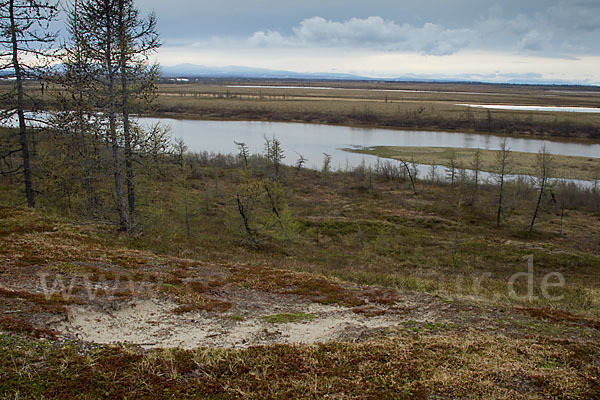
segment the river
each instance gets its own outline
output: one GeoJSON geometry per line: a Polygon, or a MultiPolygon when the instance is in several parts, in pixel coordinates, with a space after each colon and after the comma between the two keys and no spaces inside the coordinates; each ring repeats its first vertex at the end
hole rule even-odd
{"type": "MultiPolygon", "coordinates": [[[[233,141],[246,143],[252,153],[263,153],[265,138],[277,137],[282,144],[287,164],[294,164],[300,154],[308,160],[307,167],[318,169],[323,165],[324,153],[331,155],[333,169],[342,169],[359,166],[363,161],[367,164],[374,164],[377,157],[343,151],[342,148],[355,148],[377,146],[408,146],[470,148],[498,150],[503,137],[495,135],[468,133],[424,131],[414,131],[372,128],[363,128],[315,124],[248,121],[218,121],[139,118],[143,126],[160,122],[171,127],[173,137],[183,139],[191,152],[235,153],[239,151],[233,141]]],[[[545,144],[549,152],[553,154],[598,158],[600,154],[600,142],[573,142],[537,139],[533,138],[509,138],[509,146],[512,151],[535,153],[545,144]]],[[[429,172],[429,166],[419,166],[419,175],[423,177],[429,172]]],[[[581,181],[574,181],[588,187],[591,182],[581,181]]],[[[491,175],[483,174],[484,178],[491,175]]]]}
{"type": "MultiPolygon", "coordinates": [[[[325,153],[331,156],[331,168],[338,169],[355,168],[363,163],[373,165],[378,157],[344,151],[343,148],[364,148],[376,146],[449,147],[458,148],[476,148],[499,151],[503,136],[486,134],[434,131],[403,130],[376,128],[370,128],[284,122],[197,120],[142,117],[138,119],[140,125],[148,127],[159,122],[171,128],[172,138],[182,138],[191,152],[209,152],[226,154],[237,153],[238,149],[234,142],[244,142],[252,153],[263,153],[266,138],[278,137],[284,151],[286,164],[293,165],[301,154],[307,161],[306,167],[318,169],[323,165],[325,153]]],[[[535,153],[544,145],[551,154],[595,158],[600,158],[600,141],[573,141],[527,138],[509,138],[509,147],[511,151],[535,153]]],[[[418,165],[420,177],[427,174],[430,167],[425,165],[418,165]]],[[[592,182],[577,180],[570,180],[588,188],[592,182]]],[[[483,173],[483,178],[489,178],[490,174],[483,173]]]]}

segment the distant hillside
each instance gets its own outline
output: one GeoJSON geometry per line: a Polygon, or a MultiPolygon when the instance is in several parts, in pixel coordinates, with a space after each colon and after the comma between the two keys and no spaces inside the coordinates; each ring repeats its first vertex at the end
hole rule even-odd
{"type": "Polygon", "coordinates": [[[332,79],[355,80],[370,80],[371,78],[348,74],[324,73],[303,73],[239,66],[212,67],[190,64],[183,64],[175,66],[162,66],[163,77],[168,78],[175,78],[180,77],[193,78],[208,77],[225,78],[229,77],[242,78],[305,79],[332,79]]]}
{"type": "Polygon", "coordinates": [[[469,82],[546,85],[588,85],[588,82],[580,82],[556,80],[547,80],[538,74],[527,74],[517,75],[513,74],[501,75],[460,75],[454,76],[407,74],[403,76],[390,78],[374,77],[369,77],[351,74],[337,73],[305,73],[281,70],[275,70],[242,66],[233,66],[213,67],[191,64],[182,64],[174,66],[162,66],[163,78],[237,78],[260,79],[295,79],[318,80],[351,80],[374,81],[421,82],[469,82]]]}

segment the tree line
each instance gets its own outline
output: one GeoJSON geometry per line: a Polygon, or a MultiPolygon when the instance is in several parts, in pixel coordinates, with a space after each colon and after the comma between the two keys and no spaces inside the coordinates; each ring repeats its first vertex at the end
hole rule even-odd
{"type": "Polygon", "coordinates": [[[11,105],[1,115],[3,121],[17,121],[20,141],[18,148],[3,148],[0,157],[5,158],[17,152],[21,154],[22,165],[2,174],[21,173],[28,207],[36,207],[36,189],[31,166],[32,153],[29,147],[32,124],[40,119],[40,111],[44,110],[44,87],[53,86],[58,109],[42,117],[46,129],[62,136],[62,144],[67,164],[74,168],[76,163],[85,184],[89,207],[93,205],[95,176],[104,167],[99,160],[106,144],[110,146],[111,166],[114,183],[114,196],[118,213],[120,230],[129,230],[136,212],[136,191],[133,166],[136,152],[152,153],[164,148],[168,145],[165,130],[160,128],[144,129],[136,125],[130,116],[152,101],[156,94],[155,84],[159,77],[159,66],[150,62],[150,57],[161,45],[156,28],[156,17],[153,13],[142,17],[133,0],[75,0],[65,8],[67,38],[59,45],[57,33],[49,30],[58,23],[59,3],[54,0],[7,0],[0,3],[0,49],[1,68],[14,82],[13,89],[5,93],[4,104],[11,105]],[[42,96],[36,99],[28,93],[28,82],[40,82],[42,96]]]}

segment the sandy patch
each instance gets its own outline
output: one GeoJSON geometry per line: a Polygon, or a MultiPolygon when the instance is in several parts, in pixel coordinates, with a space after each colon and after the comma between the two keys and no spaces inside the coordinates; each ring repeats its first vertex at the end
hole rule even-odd
{"type": "Polygon", "coordinates": [[[367,330],[395,326],[404,319],[401,315],[393,314],[370,317],[355,313],[349,308],[311,303],[296,304],[293,308],[285,304],[270,308],[266,307],[250,316],[240,316],[234,313],[226,313],[192,312],[179,315],[172,311],[179,305],[167,300],[150,299],[123,303],[117,306],[70,306],[66,320],[55,323],[53,327],[63,334],[87,341],[106,344],[119,342],[135,344],[150,348],[182,347],[188,349],[200,347],[217,347],[242,348],[254,345],[263,345],[277,343],[313,343],[356,339],[367,330]],[[314,315],[314,320],[289,323],[270,323],[265,320],[265,316],[278,314],[284,312],[300,312],[314,315]]]}

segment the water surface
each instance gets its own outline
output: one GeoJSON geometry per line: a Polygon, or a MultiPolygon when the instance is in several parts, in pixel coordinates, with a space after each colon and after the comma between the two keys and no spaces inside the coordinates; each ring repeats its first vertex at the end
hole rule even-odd
{"type": "MultiPolygon", "coordinates": [[[[141,118],[142,124],[151,124],[160,121],[170,126],[174,137],[183,138],[190,151],[196,152],[205,151],[228,154],[238,152],[234,141],[246,143],[253,154],[263,152],[265,137],[271,138],[275,136],[281,141],[286,157],[285,162],[292,165],[301,154],[308,159],[308,166],[318,168],[323,164],[324,152],[332,156],[332,166],[339,168],[358,166],[364,159],[368,164],[376,159],[372,156],[346,152],[340,149],[379,146],[408,146],[431,147],[476,148],[492,150],[499,150],[503,137],[494,135],[450,132],[418,131],[366,128],[312,124],[251,121],[214,121],[141,118]]],[[[529,138],[509,138],[509,144],[512,151],[536,153],[545,144],[550,153],[571,156],[580,156],[594,158],[600,157],[600,143],[562,142],[529,138]]]]}
{"type": "Polygon", "coordinates": [[[592,113],[600,113],[600,108],[590,107],[575,107],[553,106],[531,106],[509,105],[493,105],[471,104],[456,104],[459,106],[464,106],[477,108],[492,109],[508,110],[519,111],[535,111],[558,112],[592,113]]]}
{"type": "Polygon", "coordinates": [[[357,91],[391,92],[408,93],[427,93],[450,94],[459,94],[480,95],[503,96],[510,95],[506,93],[488,92],[468,92],[454,91],[432,90],[397,89],[364,88],[348,88],[336,87],[314,86],[285,86],[263,85],[227,85],[228,88],[243,88],[276,89],[292,89],[315,90],[334,90],[357,91]]]}

